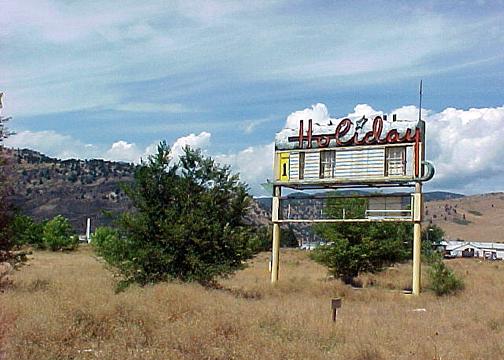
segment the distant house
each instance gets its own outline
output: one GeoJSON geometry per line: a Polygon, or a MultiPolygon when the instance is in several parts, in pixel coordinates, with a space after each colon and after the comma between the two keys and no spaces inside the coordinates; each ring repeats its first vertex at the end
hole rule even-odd
{"type": "Polygon", "coordinates": [[[443,241],[438,245],[438,249],[442,250],[446,258],[465,257],[473,257],[492,260],[504,260],[504,243],[473,242],[463,241],[443,241]]]}

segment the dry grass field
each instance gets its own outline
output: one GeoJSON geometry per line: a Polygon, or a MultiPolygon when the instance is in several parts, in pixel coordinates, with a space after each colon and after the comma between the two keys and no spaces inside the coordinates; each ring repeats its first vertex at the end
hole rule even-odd
{"type": "Polygon", "coordinates": [[[73,254],[36,252],[28,264],[14,274],[14,286],[0,295],[0,359],[290,359],[504,359],[504,263],[461,259],[450,261],[450,266],[465,279],[466,289],[457,296],[437,298],[428,290],[417,298],[401,294],[398,290],[409,285],[411,266],[405,264],[376,275],[363,277],[366,288],[354,290],[337,281],[327,279],[323,268],[309,260],[304,251],[283,251],[281,255],[281,280],[276,288],[269,285],[267,267],[268,254],[261,254],[251,261],[249,267],[229,279],[221,280],[224,290],[208,290],[196,284],[165,283],[141,288],[134,286],[119,294],[114,293],[115,278],[89,248],[83,247],[73,254]],[[331,321],[330,299],[337,296],[344,298],[336,324],[331,321]]]}

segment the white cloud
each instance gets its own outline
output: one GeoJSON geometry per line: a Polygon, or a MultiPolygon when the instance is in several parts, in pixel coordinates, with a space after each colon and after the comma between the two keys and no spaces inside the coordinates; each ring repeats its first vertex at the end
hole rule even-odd
{"type": "MultiPolygon", "coordinates": [[[[417,106],[411,105],[407,105],[409,106],[404,106],[393,110],[389,113],[393,114],[397,114],[397,117],[401,119],[418,119],[419,115],[419,111],[417,106]]],[[[432,113],[430,110],[422,108],[422,114],[421,112],[422,119],[425,119],[429,117],[432,113]]]]}
{"type": "Polygon", "coordinates": [[[287,118],[285,126],[287,128],[295,129],[299,127],[299,120],[303,119],[304,120],[312,119],[314,123],[324,124],[328,123],[330,119],[329,115],[328,110],[325,104],[318,103],[309,108],[291,113],[287,118]]]}
{"type": "Polygon", "coordinates": [[[448,108],[439,113],[432,113],[426,117],[427,154],[433,159],[436,166],[437,173],[435,184],[472,193],[482,191],[498,191],[504,190],[504,106],[494,108],[473,108],[466,110],[448,108]]]}
{"type": "Polygon", "coordinates": [[[159,145],[161,141],[157,141],[150,144],[150,145],[145,148],[142,158],[142,160],[145,160],[150,156],[156,153],[159,145]]]}
{"type": "Polygon", "coordinates": [[[193,134],[181,137],[176,140],[171,148],[171,152],[175,162],[183,153],[184,148],[187,146],[194,149],[205,149],[210,142],[211,134],[208,132],[204,131],[197,135],[193,134]]]}
{"type": "Polygon", "coordinates": [[[49,156],[61,159],[78,158],[82,159],[101,158],[108,160],[132,162],[138,162],[143,153],[134,143],[129,143],[123,140],[120,140],[112,144],[108,149],[94,144],[86,144],[71,136],[58,133],[54,131],[21,131],[5,140],[5,145],[14,148],[27,148],[35,150],[45,154],[49,156]]]}
{"type": "Polygon", "coordinates": [[[373,118],[374,116],[383,115],[383,111],[378,111],[374,109],[370,106],[366,104],[359,104],[354,107],[354,112],[348,114],[347,117],[351,119],[355,119],[360,118],[363,116],[373,118]]]}
{"type": "Polygon", "coordinates": [[[91,144],[85,144],[74,138],[68,135],[61,134],[53,131],[41,131],[37,132],[29,131],[22,131],[6,139],[5,144],[6,146],[16,148],[28,148],[36,150],[48,155],[62,159],[75,158],[79,158],[86,154],[89,157],[94,157],[99,153],[99,149],[95,146],[91,144]]]}
{"type": "MultiPolygon", "coordinates": [[[[432,160],[436,168],[436,176],[429,184],[430,188],[437,188],[472,193],[504,190],[504,106],[494,108],[472,108],[468,110],[449,108],[437,113],[427,109],[422,109],[422,117],[426,122],[426,160],[432,160]]],[[[288,116],[285,127],[290,128],[298,128],[300,119],[309,119],[322,124],[339,119],[332,119],[326,106],[319,103],[309,108],[295,112],[288,116]]],[[[346,116],[354,119],[365,115],[369,117],[383,114],[383,111],[379,111],[366,104],[358,104],[353,111],[346,116]]],[[[396,114],[401,119],[417,119],[419,114],[417,106],[409,105],[393,110],[388,114],[396,114]]]]}
{"type": "Polygon", "coordinates": [[[219,163],[231,165],[233,171],[240,173],[240,179],[249,185],[253,194],[259,194],[264,193],[264,191],[259,184],[266,182],[267,179],[272,179],[274,150],[274,143],[271,144],[252,146],[233,154],[223,154],[215,156],[215,158],[219,163]]]}
{"type": "MultiPolygon", "coordinates": [[[[160,142],[156,141],[152,143],[142,150],[134,143],[129,143],[123,140],[120,140],[112,144],[112,146],[103,154],[103,158],[108,160],[123,161],[138,163],[142,160],[140,159],[146,160],[149,156],[154,154],[157,152],[157,148],[160,142]]],[[[192,134],[178,138],[171,146],[171,152],[173,160],[176,162],[183,153],[183,149],[188,146],[194,149],[206,149],[210,142],[211,134],[204,131],[199,134],[192,134]]]]}
{"type": "Polygon", "coordinates": [[[312,119],[313,123],[323,125],[327,124],[330,122],[334,123],[346,117],[352,119],[356,119],[360,118],[364,115],[368,117],[371,117],[384,114],[382,111],[378,111],[366,104],[360,104],[356,105],[353,112],[346,115],[346,116],[338,118],[332,118],[325,104],[318,103],[309,108],[294,112],[288,116],[284,128],[297,129],[299,126],[299,121],[312,119]]]}
{"type": "Polygon", "coordinates": [[[130,162],[138,162],[140,158],[141,154],[140,150],[138,148],[135,143],[130,143],[120,140],[112,144],[111,148],[107,150],[104,154],[103,158],[105,159],[112,160],[130,162]]]}
{"type": "MultiPolygon", "coordinates": [[[[14,148],[29,148],[43,153],[49,156],[64,159],[74,158],[87,159],[93,158],[117,161],[122,161],[135,163],[139,163],[141,159],[145,159],[150,155],[156,153],[159,141],[154,142],[142,150],[137,144],[122,140],[115,141],[110,147],[105,147],[92,144],[86,144],[71,136],[58,133],[54,131],[22,131],[6,139],[5,145],[14,148]]],[[[177,161],[179,156],[183,153],[184,146],[188,146],[194,149],[199,148],[204,150],[210,143],[211,134],[204,131],[197,135],[192,134],[176,139],[171,147],[174,160],[177,161]]]]}

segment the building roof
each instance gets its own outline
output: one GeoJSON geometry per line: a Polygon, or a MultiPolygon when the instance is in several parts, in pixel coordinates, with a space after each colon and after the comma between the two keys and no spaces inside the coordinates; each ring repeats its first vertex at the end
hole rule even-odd
{"type": "Polygon", "coordinates": [[[439,244],[446,246],[446,250],[449,251],[457,250],[464,247],[467,248],[467,247],[476,249],[481,250],[492,251],[490,250],[497,251],[504,251],[504,243],[482,242],[458,241],[443,241],[439,244]]]}

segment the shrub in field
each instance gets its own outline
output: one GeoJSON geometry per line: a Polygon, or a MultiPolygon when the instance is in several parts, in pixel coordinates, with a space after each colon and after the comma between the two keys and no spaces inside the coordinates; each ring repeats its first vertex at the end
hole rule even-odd
{"type": "Polygon", "coordinates": [[[15,216],[10,225],[10,231],[12,235],[12,241],[13,245],[17,246],[28,245],[32,245],[38,247],[44,247],[43,242],[43,232],[45,224],[44,222],[40,223],[35,222],[31,217],[22,215],[15,216]]]}
{"type": "Polygon", "coordinates": [[[441,296],[450,294],[455,293],[463,289],[464,289],[464,281],[460,278],[449,268],[446,265],[442,260],[440,254],[437,259],[438,260],[433,261],[430,268],[428,272],[431,281],[431,288],[435,293],[436,295],[441,296]]]}
{"type": "Polygon", "coordinates": [[[92,237],[91,243],[94,247],[97,253],[101,256],[108,262],[114,265],[119,264],[122,259],[122,256],[127,253],[127,249],[122,247],[126,246],[127,242],[120,239],[119,231],[110,227],[98,227],[92,237]]]}
{"type": "MultiPolygon", "coordinates": [[[[315,226],[315,232],[321,237],[329,242],[327,245],[320,246],[311,253],[311,257],[316,261],[328,267],[329,273],[349,284],[353,283],[355,277],[362,272],[375,272],[380,270],[385,266],[406,259],[409,253],[405,243],[412,237],[411,226],[402,224],[380,223],[340,223],[338,224],[327,224],[315,226]]],[[[341,208],[345,208],[347,218],[363,218],[367,207],[366,199],[330,199],[326,208],[328,213],[336,217],[341,213],[341,208]]]]}
{"type": "Polygon", "coordinates": [[[43,230],[43,243],[44,247],[53,251],[60,250],[71,250],[75,249],[78,243],[78,237],[74,235],[74,233],[71,225],[67,219],[60,215],[58,215],[46,223],[43,230]]]}
{"type": "Polygon", "coordinates": [[[178,163],[172,165],[169,147],[163,142],[158,147],[158,152],[136,169],[133,184],[124,188],[125,192],[135,207],[135,211],[126,214],[118,221],[118,235],[103,232],[95,243],[98,252],[104,255],[105,259],[120,269],[124,275],[127,283],[134,281],[143,284],[173,278],[185,281],[196,281],[205,282],[212,281],[216,276],[229,274],[243,267],[244,261],[253,255],[249,244],[251,232],[243,223],[249,200],[246,187],[237,176],[230,173],[229,166],[221,167],[210,158],[204,157],[201,152],[186,148],[178,163]]]}

